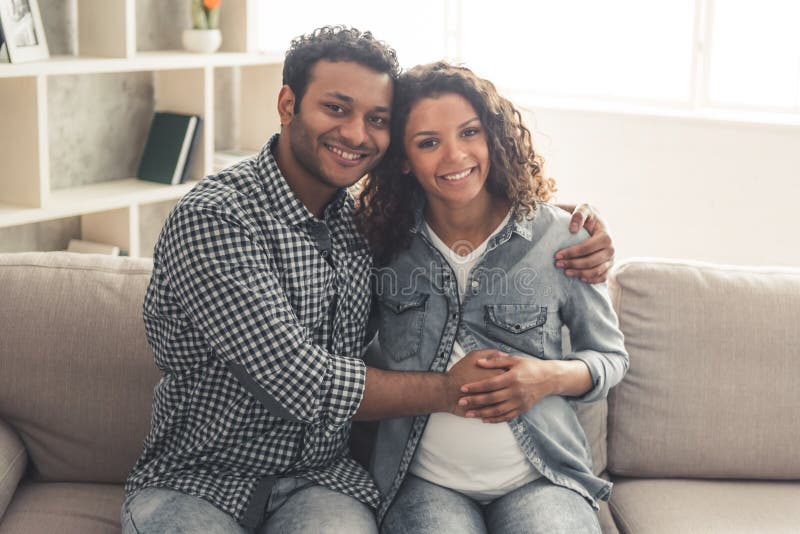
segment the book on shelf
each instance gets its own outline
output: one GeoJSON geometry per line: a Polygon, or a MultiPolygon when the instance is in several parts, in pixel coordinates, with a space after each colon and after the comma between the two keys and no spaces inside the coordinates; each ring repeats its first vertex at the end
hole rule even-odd
{"type": "Polygon", "coordinates": [[[70,239],[67,249],[67,252],[96,254],[101,254],[115,256],[120,256],[122,252],[119,247],[112,245],[76,239],[70,239]]]}
{"type": "Polygon", "coordinates": [[[165,112],[156,112],[152,121],[137,173],[137,177],[144,180],[173,185],[181,183],[187,178],[197,143],[200,136],[202,121],[199,116],[165,112]]]}

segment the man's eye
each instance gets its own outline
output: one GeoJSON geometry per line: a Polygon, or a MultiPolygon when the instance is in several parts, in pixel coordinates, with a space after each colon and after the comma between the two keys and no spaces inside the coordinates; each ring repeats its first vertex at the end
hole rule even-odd
{"type": "Polygon", "coordinates": [[[386,117],[376,116],[371,118],[371,120],[372,124],[376,126],[383,127],[388,126],[389,122],[389,121],[386,117]]]}
{"type": "Polygon", "coordinates": [[[418,146],[420,148],[430,148],[434,147],[438,145],[438,140],[436,139],[426,139],[419,143],[418,146]]]}
{"type": "Polygon", "coordinates": [[[335,104],[326,104],[325,106],[330,110],[334,112],[335,113],[341,113],[345,110],[340,106],[335,104]]]}

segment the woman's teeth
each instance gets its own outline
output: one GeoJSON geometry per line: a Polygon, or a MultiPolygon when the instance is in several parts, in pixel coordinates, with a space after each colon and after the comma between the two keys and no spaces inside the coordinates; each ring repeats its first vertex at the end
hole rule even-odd
{"type": "Polygon", "coordinates": [[[473,168],[470,168],[455,174],[445,175],[441,176],[442,179],[449,181],[456,181],[464,178],[472,172],[473,168]]]}

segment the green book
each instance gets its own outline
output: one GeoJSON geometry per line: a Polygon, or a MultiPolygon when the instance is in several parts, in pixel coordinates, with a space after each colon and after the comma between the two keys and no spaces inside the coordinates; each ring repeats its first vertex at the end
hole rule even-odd
{"type": "Polygon", "coordinates": [[[191,161],[195,146],[200,136],[201,119],[197,116],[165,112],[156,112],[152,122],[136,176],[141,179],[166,184],[178,184],[184,181],[191,166],[191,161]]]}

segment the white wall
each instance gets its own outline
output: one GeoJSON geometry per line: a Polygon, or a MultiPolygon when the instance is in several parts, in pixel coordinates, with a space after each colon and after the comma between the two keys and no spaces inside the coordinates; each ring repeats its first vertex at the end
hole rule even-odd
{"type": "Polygon", "coordinates": [[[800,126],[742,124],[701,119],[670,118],[600,112],[534,108],[526,119],[534,134],[534,141],[547,160],[546,167],[559,185],[558,201],[569,203],[587,201],[596,206],[611,225],[619,259],[634,256],[654,256],[691,259],[734,264],[800,266],[800,239],[797,232],[800,200],[800,126]]]}

